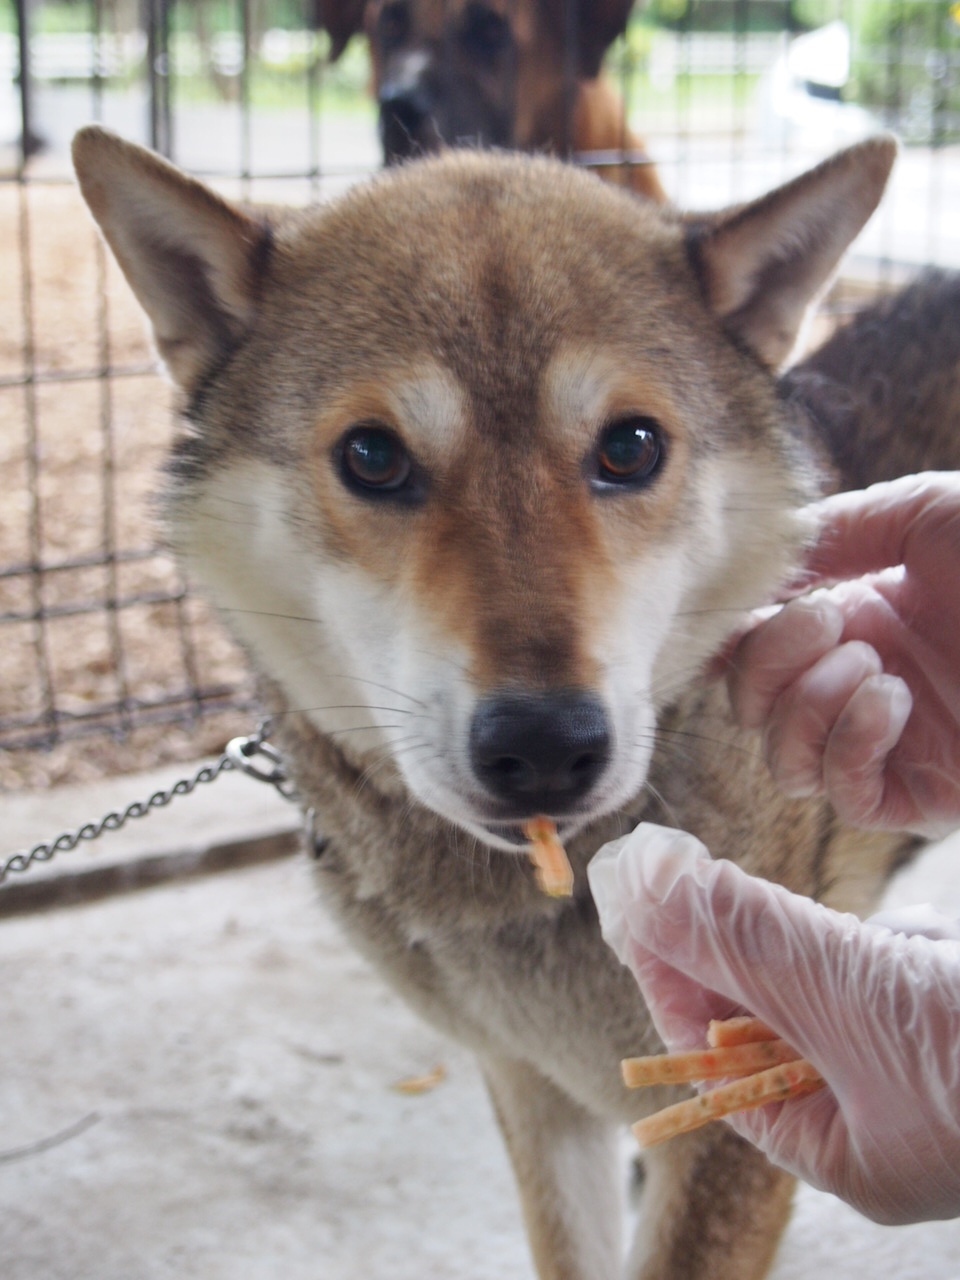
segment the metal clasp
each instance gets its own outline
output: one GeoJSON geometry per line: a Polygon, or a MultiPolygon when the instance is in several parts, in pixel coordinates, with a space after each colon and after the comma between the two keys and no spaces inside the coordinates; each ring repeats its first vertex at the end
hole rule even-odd
{"type": "Polygon", "coordinates": [[[225,755],[233,767],[259,781],[272,785],[286,799],[294,801],[297,797],[296,789],[288,776],[280,753],[259,734],[252,736],[238,737],[229,741],[225,749],[225,755]]]}

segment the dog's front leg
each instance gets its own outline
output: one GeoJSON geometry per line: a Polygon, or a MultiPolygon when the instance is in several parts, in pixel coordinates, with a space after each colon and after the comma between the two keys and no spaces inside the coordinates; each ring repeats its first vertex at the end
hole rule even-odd
{"type": "Polygon", "coordinates": [[[519,1188],[529,1240],[540,1280],[615,1280],[622,1271],[622,1195],[617,1158],[616,1127],[596,1118],[526,1063],[505,1059],[487,1059],[482,1063],[490,1095],[510,1155],[519,1188]]]}
{"type": "Polygon", "coordinates": [[[723,1124],[715,1124],[697,1132],[676,1138],[644,1155],[645,1177],[637,1233],[627,1272],[628,1280],[760,1280],[766,1276],[790,1212],[794,1179],[771,1165],[766,1158],[723,1124]]]}

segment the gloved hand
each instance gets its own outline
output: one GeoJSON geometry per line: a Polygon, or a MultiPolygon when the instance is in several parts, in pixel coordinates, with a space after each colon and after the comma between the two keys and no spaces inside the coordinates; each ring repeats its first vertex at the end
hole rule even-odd
{"type": "Polygon", "coordinates": [[[820,535],[798,588],[848,579],[790,602],[773,616],[765,612],[728,658],[731,704],[741,725],[763,729],[765,756],[780,787],[790,796],[827,795],[842,819],[854,825],[907,830],[938,836],[960,823],[960,473],[929,473],[831,497],[812,508],[820,522],[820,535]]]}
{"type": "Polygon", "coordinates": [[[726,1121],[778,1164],[818,1188],[832,1191],[876,1222],[891,1224],[960,1216],[960,928],[940,917],[940,940],[911,936],[831,910],[746,873],[728,860],[712,860],[701,843],[687,834],[643,823],[633,834],[601,850],[588,868],[605,938],[636,977],[662,1038],[672,1051],[704,1047],[708,1021],[744,1013],[759,1016],[819,1070],[828,1086],[813,1095],[743,1113],[726,1121]]]}

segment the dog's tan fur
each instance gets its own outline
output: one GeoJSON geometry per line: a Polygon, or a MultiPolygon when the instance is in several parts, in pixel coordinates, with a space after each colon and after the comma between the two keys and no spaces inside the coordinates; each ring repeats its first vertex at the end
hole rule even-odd
{"type": "MultiPolygon", "coordinates": [[[[601,941],[584,869],[598,847],[645,818],[694,831],[713,852],[838,906],[865,911],[909,844],[898,838],[843,831],[825,805],[785,800],[772,787],[752,737],[731,726],[723,692],[697,674],[744,608],[765,600],[795,565],[806,531],[796,512],[819,484],[793,404],[778,392],[774,371],[788,357],[808,306],[879,199],[894,155],[888,140],[862,144],[754,205],[710,218],[680,218],[552,161],[458,153],[391,171],[333,204],[268,223],[231,207],[149,154],[91,128],[78,135],[74,156],[83,193],[153,323],[159,348],[182,391],[185,432],[170,464],[169,527],[184,566],[205,583],[259,666],[280,745],[328,840],[317,869],[325,895],[359,947],[423,1015],[476,1050],[515,1169],[536,1264],[542,1280],[605,1280],[621,1273],[616,1128],[666,1100],[623,1090],[618,1061],[657,1044],[634,983],[601,941]],[[531,815],[484,783],[468,747],[484,706],[548,707],[586,691],[612,724],[610,754],[586,790],[558,807],[577,881],[571,901],[544,896],[509,824],[531,815]],[[343,468],[344,441],[371,420],[401,440],[416,469],[398,495],[359,490],[343,468]],[[647,483],[611,489],[598,470],[598,440],[627,414],[658,423],[663,462],[647,483]]],[[[650,1154],[641,1225],[626,1274],[645,1280],[755,1280],[765,1274],[789,1210],[791,1182],[721,1125],[650,1154]]]]}
{"type": "Polygon", "coordinates": [[[318,18],[331,34],[334,61],[354,34],[364,32],[371,52],[373,93],[380,104],[382,138],[387,162],[435,150],[444,145],[490,145],[563,155],[612,152],[613,162],[596,168],[606,180],[627,186],[637,194],[662,202],[667,199],[643,141],[626,126],[624,102],[602,68],[603,57],[614,40],[625,31],[634,0],[595,0],[570,9],[562,0],[319,0],[318,18]]]}

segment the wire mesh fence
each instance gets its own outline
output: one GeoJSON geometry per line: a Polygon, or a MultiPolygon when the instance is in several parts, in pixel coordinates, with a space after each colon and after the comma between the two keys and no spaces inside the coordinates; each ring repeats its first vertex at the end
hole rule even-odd
{"type": "MultiPolygon", "coordinates": [[[[161,547],[151,513],[174,416],[136,307],[71,186],[67,146],[76,127],[94,120],[157,149],[234,196],[294,203],[326,198],[382,163],[367,41],[362,32],[333,63],[323,18],[364,7],[325,0],[59,0],[0,4],[0,400],[0,653],[0,786],[42,785],[203,755],[250,725],[253,688],[242,657],[161,547]]],[[[845,143],[883,127],[895,130],[907,145],[885,207],[857,246],[832,305],[839,310],[927,263],[960,266],[960,5],[949,0],[655,0],[636,14],[606,57],[631,126],[643,136],[671,199],[688,207],[712,208],[756,194],[845,143]]],[[[449,17],[491,9],[508,24],[522,5],[449,3],[449,17]]],[[[563,21],[584,23],[591,5],[553,0],[563,21]]],[[[371,8],[416,22],[416,6],[378,0],[371,8]]]]}

